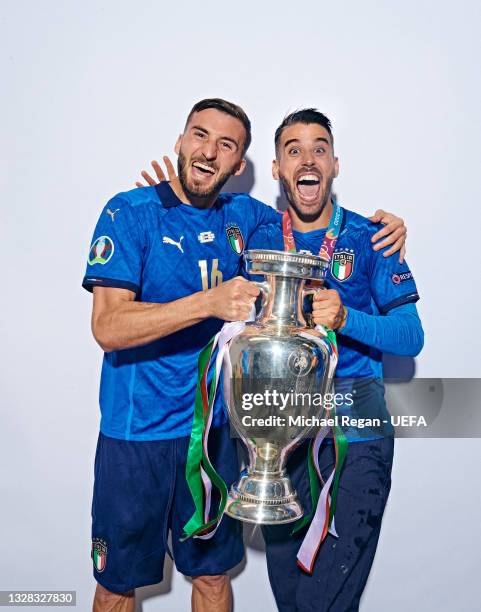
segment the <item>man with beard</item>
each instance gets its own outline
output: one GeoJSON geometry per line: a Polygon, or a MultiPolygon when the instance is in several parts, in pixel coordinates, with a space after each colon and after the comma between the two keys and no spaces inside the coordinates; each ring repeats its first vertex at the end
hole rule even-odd
{"type": "MultiPolygon", "coordinates": [[[[198,353],[224,322],[247,318],[259,290],[239,275],[243,245],[258,226],[276,219],[279,213],[244,194],[218,195],[227,178],[244,171],[244,154],[250,143],[250,122],[241,108],[222,99],[199,101],[189,114],[184,131],[177,144],[179,178],[171,183],[120,193],[108,202],[101,214],[95,230],[83,286],[94,294],[91,330],[105,352],[100,387],[101,424],[95,463],[95,480],[92,513],[92,557],[97,585],[93,610],[134,611],[134,588],[161,582],[169,529],[172,533],[172,551],[178,571],[193,578],[192,607],[196,612],[223,612],[230,609],[231,596],[229,579],[224,573],[241,561],[244,554],[240,523],[228,519],[223,521],[213,538],[181,541],[182,529],[194,511],[185,477],[187,452],[191,433],[198,353]]],[[[210,456],[225,481],[232,482],[238,475],[236,452],[219,399],[215,405],[210,456]]]]}
{"type": "MultiPolygon", "coordinates": [[[[240,107],[217,98],[198,102],[188,116],[185,128],[176,145],[179,177],[165,183],[121,193],[107,203],[97,222],[83,286],[94,293],[92,328],[96,340],[105,351],[100,388],[101,423],[95,463],[95,480],[92,510],[92,557],[97,585],[93,611],[111,610],[134,611],[134,588],[161,582],[169,528],[172,534],[172,552],[178,570],[193,579],[192,609],[198,612],[226,612],[231,606],[230,582],[224,573],[242,560],[243,550],[240,524],[226,516],[211,539],[194,538],[181,542],[182,530],[194,511],[185,475],[195,396],[197,363],[201,349],[226,321],[246,320],[259,291],[252,283],[239,276],[244,246],[258,227],[275,225],[279,213],[245,194],[219,194],[228,177],[242,173],[245,163],[243,156],[250,142],[250,122],[240,107]]],[[[232,483],[238,475],[235,443],[230,439],[220,393],[214,405],[214,419],[209,448],[211,460],[225,482],[232,483]]]]}
{"type": "MultiPolygon", "coordinates": [[[[423,332],[415,304],[419,298],[412,274],[405,262],[401,264],[393,257],[386,258],[372,250],[372,237],[380,228],[362,216],[341,207],[332,199],[332,184],[339,170],[329,118],[314,109],[304,109],[287,116],[275,133],[276,158],[273,163],[273,176],[282,183],[289,205],[283,221],[260,227],[249,243],[250,248],[285,249],[330,256],[330,265],[325,284],[328,289],[316,292],[312,305],[313,322],[336,331],[339,356],[336,374],[336,393],[355,398],[352,406],[346,405],[337,410],[340,416],[379,418],[381,423],[389,421],[382,381],[382,353],[416,356],[423,347],[423,332]],[[338,222],[338,238],[334,245],[325,232],[338,222]]],[[[393,431],[387,424],[383,429],[358,429],[351,427],[344,431],[349,444],[340,479],[335,518],[335,528],[340,537],[328,534],[321,545],[316,559],[305,554],[302,545],[308,526],[292,535],[292,526],[268,526],[263,529],[266,545],[269,578],[280,612],[341,612],[356,611],[372,565],[380,532],[382,517],[390,489],[393,452],[393,431]]],[[[290,457],[287,467],[306,513],[313,510],[307,466],[307,443],[303,443],[290,457]]],[[[325,482],[336,462],[334,445],[329,443],[321,447],[318,463],[325,482]]]]}

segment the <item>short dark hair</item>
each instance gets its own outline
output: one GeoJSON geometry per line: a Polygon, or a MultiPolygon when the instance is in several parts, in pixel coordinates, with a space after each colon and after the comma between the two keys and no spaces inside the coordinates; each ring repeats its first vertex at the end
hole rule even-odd
{"type": "Polygon", "coordinates": [[[243,146],[242,154],[244,155],[251,143],[251,123],[245,111],[239,106],[233,103],[220,98],[211,98],[207,99],[204,99],[194,104],[187,118],[186,125],[194,113],[209,109],[215,109],[221,112],[223,112],[239,120],[242,124],[245,130],[246,134],[245,140],[243,146]]]}
{"type": "Polygon", "coordinates": [[[325,128],[330,137],[332,147],[334,143],[333,140],[332,127],[331,122],[328,117],[316,109],[314,108],[305,108],[293,112],[287,115],[276,130],[275,135],[275,141],[276,155],[277,153],[279,140],[284,129],[296,123],[309,124],[317,124],[325,128]]]}

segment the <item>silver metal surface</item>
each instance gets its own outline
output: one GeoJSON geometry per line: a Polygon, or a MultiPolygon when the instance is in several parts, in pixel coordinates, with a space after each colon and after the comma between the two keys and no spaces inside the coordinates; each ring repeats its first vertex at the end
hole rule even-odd
{"type": "MultiPolygon", "coordinates": [[[[318,331],[307,326],[302,306],[306,279],[323,279],[323,271],[328,264],[319,257],[264,250],[251,250],[244,255],[248,272],[265,276],[265,281],[258,284],[263,294],[263,306],[255,321],[247,324],[243,332],[232,340],[229,350],[231,368],[230,395],[227,399],[230,422],[248,448],[249,466],[229,493],[226,513],[236,519],[258,524],[279,524],[292,522],[301,517],[303,512],[285,468],[288,453],[313,429],[302,425],[278,426],[269,429],[262,436],[252,437],[252,430],[243,424],[243,418],[246,414],[242,399],[245,393],[252,394],[275,390],[279,393],[324,394],[331,384],[327,375],[330,357],[327,348],[314,340],[320,336],[318,331]]],[[[279,407],[264,406],[255,412],[257,417],[280,417],[279,407]]],[[[303,407],[291,402],[285,407],[291,415],[305,414],[303,407]]],[[[317,409],[316,417],[321,415],[322,406],[317,409]]]]}
{"type": "Polygon", "coordinates": [[[244,257],[247,271],[251,274],[272,274],[278,276],[323,280],[323,272],[329,265],[327,261],[317,256],[279,251],[255,249],[245,252],[244,257]]]}

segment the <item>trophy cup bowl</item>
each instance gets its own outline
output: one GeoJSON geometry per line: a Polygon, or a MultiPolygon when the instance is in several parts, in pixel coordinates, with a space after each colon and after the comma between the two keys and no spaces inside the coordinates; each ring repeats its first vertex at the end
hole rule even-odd
{"type": "MultiPolygon", "coordinates": [[[[265,281],[256,283],[262,291],[262,307],[255,321],[247,323],[242,333],[235,337],[230,345],[224,376],[230,380],[224,389],[230,389],[226,398],[231,425],[247,447],[249,463],[237,483],[231,487],[225,512],[233,518],[256,524],[281,524],[297,521],[304,513],[285,468],[288,455],[315,427],[305,423],[306,408],[298,405],[294,398],[325,394],[333,380],[328,378],[330,355],[327,347],[320,339],[321,333],[307,324],[303,309],[304,297],[314,291],[304,286],[307,280],[323,280],[328,263],[318,256],[267,250],[250,250],[244,254],[247,271],[251,274],[265,276],[265,281]],[[284,409],[271,405],[245,407],[245,398],[265,397],[266,391],[285,399],[284,409]],[[255,416],[256,422],[263,418],[274,425],[255,427],[248,425],[255,416]]],[[[309,406],[309,416],[320,416],[324,408],[320,406],[309,406]]]]}

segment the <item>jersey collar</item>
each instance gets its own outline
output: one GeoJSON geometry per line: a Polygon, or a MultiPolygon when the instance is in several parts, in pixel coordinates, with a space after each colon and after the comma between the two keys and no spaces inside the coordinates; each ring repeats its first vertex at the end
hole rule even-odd
{"type": "Polygon", "coordinates": [[[155,188],[161,203],[164,208],[170,208],[175,207],[183,203],[177,196],[167,181],[163,181],[155,185],[155,188]]]}
{"type": "MultiPolygon", "coordinates": [[[[182,204],[187,205],[179,199],[173,190],[169,182],[164,181],[155,185],[155,188],[160,201],[164,208],[172,208],[182,204]]],[[[210,209],[195,209],[195,207],[190,207],[196,210],[210,210],[214,208],[220,209],[225,201],[224,194],[220,193],[213,205],[210,209]]]]}

